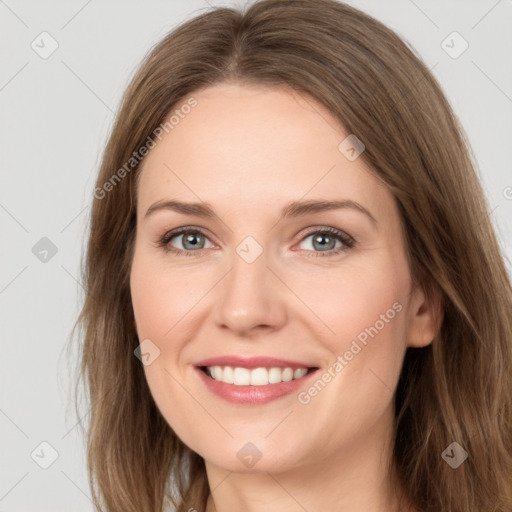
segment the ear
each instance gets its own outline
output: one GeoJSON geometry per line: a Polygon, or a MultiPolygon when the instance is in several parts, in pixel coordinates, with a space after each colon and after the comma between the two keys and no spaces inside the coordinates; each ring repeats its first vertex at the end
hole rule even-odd
{"type": "Polygon", "coordinates": [[[407,347],[424,347],[430,344],[438,333],[442,324],[443,316],[443,303],[441,290],[437,287],[430,283],[419,283],[413,289],[409,303],[408,327],[407,332],[407,347]]]}

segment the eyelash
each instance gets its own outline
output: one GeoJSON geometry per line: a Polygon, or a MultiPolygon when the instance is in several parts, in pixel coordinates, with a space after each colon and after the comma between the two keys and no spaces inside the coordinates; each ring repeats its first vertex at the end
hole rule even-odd
{"type": "MultiPolygon", "coordinates": [[[[356,240],[352,237],[337,229],[329,227],[326,227],[321,229],[317,229],[305,234],[301,241],[310,236],[316,234],[326,234],[334,236],[343,243],[343,247],[326,251],[315,251],[305,250],[313,257],[329,257],[336,256],[352,248],[356,245],[356,240]]],[[[169,245],[170,241],[177,236],[186,233],[198,233],[206,237],[206,233],[200,229],[189,227],[184,227],[176,230],[165,233],[161,239],[157,241],[157,246],[161,248],[167,253],[175,253],[176,255],[195,256],[202,253],[206,249],[202,249],[195,251],[189,251],[178,249],[169,245]]]]}

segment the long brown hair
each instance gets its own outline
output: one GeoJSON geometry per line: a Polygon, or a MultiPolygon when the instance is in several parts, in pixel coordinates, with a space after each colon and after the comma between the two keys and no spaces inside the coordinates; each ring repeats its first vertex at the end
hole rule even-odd
{"type": "Polygon", "coordinates": [[[396,394],[396,434],[393,457],[404,491],[419,511],[512,511],[512,419],[511,286],[489,216],[489,209],[477,177],[475,159],[463,129],[432,74],[413,49],[380,22],[353,7],[333,0],[260,0],[242,10],[219,7],[196,16],[171,32],[150,52],[128,86],[102,159],[92,206],[88,244],[82,277],[87,296],[77,323],[83,336],[78,383],[83,382],[91,407],[87,438],[87,456],[90,485],[97,508],[110,512],[155,512],[171,501],[178,511],[204,511],[209,491],[203,459],[179,440],[154,404],[141,363],[133,353],[139,343],[135,329],[129,284],[136,221],[137,177],[141,162],[130,160],[178,104],[201,88],[228,81],[286,87],[305,93],[327,107],[349,133],[355,134],[366,146],[361,158],[394,194],[401,213],[413,279],[428,292],[441,291],[443,319],[438,335],[429,346],[407,350],[396,394]],[[468,458],[454,470],[441,454],[455,441],[468,453],[468,458]]]}

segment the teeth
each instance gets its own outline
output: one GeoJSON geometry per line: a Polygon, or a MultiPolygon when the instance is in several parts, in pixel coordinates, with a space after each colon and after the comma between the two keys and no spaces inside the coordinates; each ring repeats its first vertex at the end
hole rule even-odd
{"type": "MultiPolygon", "coordinates": [[[[250,383],[251,373],[248,369],[244,368],[236,367],[234,370],[234,375],[233,384],[238,385],[249,385],[250,383]]],[[[219,367],[220,371],[221,371],[221,375],[220,379],[215,380],[222,380],[222,375],[223,373],[222,368],[219,367]]],[[[219,373],[215,372],[216,376],[219,373]]]]}
{"type": "Polygon", "coordinates": [[[230,383],[230,384],[234,383],[234,372],[232,367],[225,367],[222,372],[220,377],[216,380],[221,380],[226,383],[230,383]]]}
{"type": "Polygon", "coordinates": [[[271,384],[276,384],[282,382],[286,382],[303,377],[308,372],[307,368],[301,368],[294,370],[290,367],[284,368],[273,367],[268,369],[263,367],[253,369],[249,369],[241,367],[219,366],[212,366],[206,368],[207,374],[214,379],[225,383],[243,386],[251,385],[260,386],[271,384]]]}
{"type": "Polygon", "coordinates": [[[268,371],[264,368],[257,368],[250,371],[250,385],[254,385],[259,386],[268,384],[268,371]]]}

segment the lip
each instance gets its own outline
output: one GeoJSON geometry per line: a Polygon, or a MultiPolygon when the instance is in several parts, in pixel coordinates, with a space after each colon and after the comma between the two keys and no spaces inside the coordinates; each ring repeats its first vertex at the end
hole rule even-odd
{"type": "MultiPolygon", "coordinates": [[[[311,377],[317,373],[318,368],[312,369],[303,377],[286,382],[261,386],[249,385],[241,386],[230,384],[215,380],[208,375],[203,370],[203,365],[194,368],[199,377],[208,389],[217,396],[233,404],[253,406],[262,405],[294,393],[298,393],[301,388],[306,386],[311,377]]],[[[216,366],[209,364],[204,366],[216,366]]],[[[297,366],[302,368],[306,366],[297,366]]]]}
{"type": "Polygon", "coordinates": [[[262,367],[270,368],[275,367],[284,368],[289,367],[294,370],[300,368],[317,368],[316,366],[306,363],[264,356],[252,357],[243,357],[231,355],[208,358],[198,362],[194,365],[197,367],[216,366],[222,366],[241,367],[251,369],[262,367]]]}

